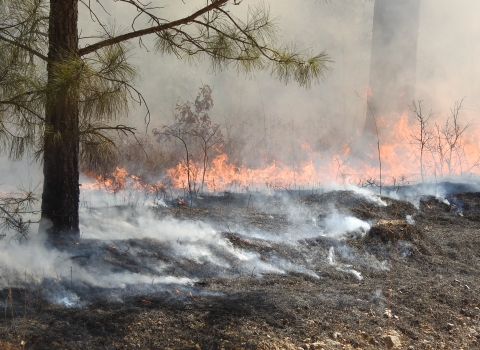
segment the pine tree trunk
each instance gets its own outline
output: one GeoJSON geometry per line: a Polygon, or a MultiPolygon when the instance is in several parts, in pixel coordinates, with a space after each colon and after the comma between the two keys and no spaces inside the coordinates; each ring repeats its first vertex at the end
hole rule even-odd
{"type": "Polygon", "coordinates": [[[376,133],[373,115],[377,120],[381,117],[386,119],[395,118],[409,110],[408,106],[415,100],[416,64],[417,44],[420,10],[420,0],[376,0],[374,10],[370,76],[371,95],[368,100],[369,106],[366,117],[365,132],[368,138],[376,133]]]}
{"type": "MultiPolygon", "coordinates": [[[[78,164],[79,142],[79,123],[78,100],[72,91],[77,90],[73,87],[68,87],[60,92],[48,91],[46,111],[46,122],[44,138],[44,185],[42,197],[42,213],[41,228],[46,230],[50,241],[54,242],[75,240],[79,238],[79,175],[78,164]]],[[[78,54],[78,0],[51,0],[49,34],[48,72],[49,86],[53,76],[52,71],[54,65],[78,54]]]]}

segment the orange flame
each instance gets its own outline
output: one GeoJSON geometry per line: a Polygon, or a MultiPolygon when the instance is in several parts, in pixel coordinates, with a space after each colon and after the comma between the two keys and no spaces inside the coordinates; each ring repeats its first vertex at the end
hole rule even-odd
{"type": "Polygon", "coordinates": [[[164,191],[165,186],[162,181],[157,181],[153,184],[145,182],[139,177],[134,175],[129,175],[125,168],[116,167],[115,171],[109,175],[97,175],[92,172],[87,172],[84,174],[91,178],[95,178],[96,181],[91,183],[83,183],[81,187],[85,189],[102,190],[111,193],[116,193],[127,188],[131,188],[140,191],[146,191],[152,193],[158,193],[164,191]]]}
{"type": "MultiPolygon", "coordinates": [[[[163,179],[152,184],[135,175],[128,174],[126,169],[117,167],[111,175],[97,175],[87,172],[88,176],[95,178],[95,182],[82,185],[84,189],[104,190],[113,194],[128,188],[155,193],[166,190],[166,183],[170,183],[173,188],[182,189],[188,188],[187,180],[189,172],[194,189],[213,192],[226,190],[237,191],[263,189],[285,189],[302,187],[305,189],[319,187],[321,183],[337,182],[358,184],[364,181],[379,182],[379,157],[382,165],[382,183],[390,183],[403,179],[414,181],[421,180],[420,175],[419,145],[412,136],[418,130],[410,122],[406,113],[392,122],[388,122],[381,118],[377,118],[377,126],[382,133],[378,136],[379,148],[378,154],[376,135],[372,141],[373,146],[359,157],[352,156],[353,140],[349,140],[342,148],[338,155],[313,151],[309,142],[301,142],[301,149],[305,156],[302,162],[290,164],[277,160],[256,168],[250,168],[229,160],[227,154],[221,153],[211,160],[203,175],[203,165],[192,162],[189,168],[183,163],[178,163],[175,167],[168,169],[163,179]],[[203,187],[201,183],[204,177],[203,187]]],[[[468,170],[470,174],[480,175],[480,136],[480,132],[471,127],[461,146],[462,153],[456,152],[455,167],[450,159],[448,170],[444,155],[435,154],[435,149],[424,149],[423,170],[428,176],[451,175],[461,175],[468,170]]]]}

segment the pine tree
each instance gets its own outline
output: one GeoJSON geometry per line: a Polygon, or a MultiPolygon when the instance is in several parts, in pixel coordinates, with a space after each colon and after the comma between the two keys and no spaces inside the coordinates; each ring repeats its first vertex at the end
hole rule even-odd
{"type": "Polygon", "coordinates": [[[415,99],[416,67],[416,61],[420,8],[421,0],[377,0],[374,7],[373,28],[370,73],[370,83],[371,95],[368,99],[369,107],[367,111],[365,127],[365,139],[369,139],[376,134],[375,118],[383,117],[387,119],[401,115],[409,110],[409,106],[415,99]]]}
{"type": "MultiPolygon", "coordinates": [[[[100,21],[89,0],[0,0],[0,148],[12,158],[21,158],[29,149],[43,162],[44,179],[41,212],[41,225],[52,242],[73,241],[79,239],[79,159],[97,155],[107,156],[115,149],[112,133],[134,133],[134,128],[111,124],[121,115],[127,112],[131,102],[145,102],[134,84],[139,72],[127,61],[133,48],[132,39],[150,35],[155,36],[155,49],[159,55],[171,55],[190,62],[200,59],[210,59],[212,71],[233,68],[245,73],[261,70],[270,70],[271,74],[285,83],[295,81],[301,86],[308,87],[322,78],[329,60],[325,53],[314,54],[309,50],[301,50],[294,44],[278,45],[277,28],[270,19],[268,8],[261,4],[248,8],[246,20],[240,19],[233,14],[240,9],[246,10],[241,0],[198,0],[199,9],[184,17],[169,21],[162,17],[162,6],[135,0],[118,0],[113,6],[123,3],[131,6],[138,14],[135,20],[145,19],[143,28],[138,29],[133,22],[130,31],[118,34],[114,26],[110,28],[100,21]],[[78,22],[79,6],[90,15],[102,33],[96,42],[80,48],[78,22]]],[[[102,0],[96,0],[98,7],[103,9],[102,0]]]]}

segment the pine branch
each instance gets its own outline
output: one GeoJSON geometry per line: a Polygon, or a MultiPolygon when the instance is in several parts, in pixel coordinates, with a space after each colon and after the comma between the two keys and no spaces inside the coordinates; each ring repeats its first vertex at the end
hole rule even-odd
{"type": "Polygon", "coordinates": [[[182,25],[190,23],[195,19],[202,15],[215,9],[219,8],[228,2],[230,0],[218,0],[213,2],[209,5],[196,12],[189,16],[175,21],[152,27],[140,30],[134,31],[121,35],[101,41],[92,45],[87,46],[79,50],[79,57],[89,54],[98,50],[104,47],[109,46],[123,42],[132,39],[146,35],[155,33],[176,27],[182,25]]]}
{"type": "Polygon", "coordinates": [[[28,52],[37,57],[41,58],[43,61],[48,62],[50,62],[49,61],[48,57],[45,56],[39,52],[27,46],[17,42],[13,40],[11,40],[1,35],[0,36],[0,40],[6,42],[23,49],[24,50],[28,52]]]}

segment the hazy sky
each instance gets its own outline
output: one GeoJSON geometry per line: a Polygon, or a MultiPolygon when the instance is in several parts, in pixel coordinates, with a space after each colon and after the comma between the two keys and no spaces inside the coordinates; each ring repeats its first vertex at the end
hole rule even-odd
{"type": "MultiPolygon", "coordinates": [[[[270,126],[279,121],[290,123],[302,132],[313,134],[328,134],[331,125],[339,125],[349,136],[362,128],[365,116],[365,105],[356,93],[362,94],[368,85],[370,48],[374,2],[362,0],[336,0],[328,3],[312,0],[271,0],[265,2],[270,6],[272,17],[276,18],[284,41],[294,41],[317,52],[325,50],[332,58],[331,68],[324,81],[308,90],[298,87],[294,82],[287,86],[270,77],[269,72],[259,72],[254,78],[239,75],[233,70],[210,75],[208,62],[191,66],[174,58],[153,53],[151,42],[144,40],[151,52],[139,49],[135,50],[133,62],[139,66],[143,79],[138,88],[144,93],[152,113],[151,128],[172,121],[173,107],[178,98],[193,99],[201,83],[213,85],[215,106],[212,116],[222,123],[227,117],[247,116],[257,120],[265,119],[270,126]]],[[[438,118],[445,117],[453,103],[465,97],[465,117],[477,122],[480,108],[480,22],[477,17],[480,12],[480,0],[422,0],[418,45],[417,68],[417,99],[423,99],[426,108],[432,108],[438,118]]],[[[177,18],[204,4],[206,0],[159,0],[152,3],[166,6],[159,13],[170,19],[177,18]]],[[[134,12],[128,5],[103,1],[112,17],[103,15],[104,19],[128,30],[134,12]]],[[[81,17],[80,28],[84,35],[94,32],[96,25],[91,20],[84,6],[80,5],[81,17]]],[[[230,10],[242,17],[248,7],[260,2],[256,0],[245,0],[238,6],[231,6],[230,10]]],[[[142,127],[144,111],[140,108],[132,111],[128,123],[142,127]]],[[[16,167],[4,165],[4,169],[9,168],[14,179],[23,176],[27,182],[26,172],[16,167]]]]}
{"type": "MultiPolygon", "coordinates": [[[[196,94],[197,88],[203,83],[215,86],[214,97],[216,105],[213,115],[222,116],[237,113],[265,114],[271,117],[300,121],[306,118],[316,118],[324,123],[334,120],[353,130],[360,128],[364,117],[364,106],[356,91],[361,94],[368,84],[369,63],[373,10],[373,1],[357,0],[333,1],[327,4],[323,1],[307,0],[270,0],[265,3],[270,6],[272,17],[276,18],[284,41],[294,41],[317,52],[326,50],[333,60],[325,81],[309,90],[301,89],[293,83],[286,86],[270,77],[268,73],[258,73],[255,80],[232,71],[210,74],[207,62],[191,66],[172,57],[158,55],[139,50],[135,54],[135,61],[141,68],[144,77],[141,86],[153,113],[152,125],[168,122],[172,115],[172,108],[177,98],[192,99],[196,94]]],[[[480,11],[480,2],[476,0],[422,0],[417,63],[417,98],[423,100],[440,115],[458,100],[466,96],[465,106],[477,110],[480,94],[479,67],[478,60],[480,56],[480,21],[475,17],[480,11]]],[[[165,0],[155,2],[166,6],[160,13],[171,19],[181,16],[204,4],[205,0],[176,1],[165,0]]],[[[128,28],[132,12],[127,5],[114,3],[109,10],[118,25],[128,28]]],[[[240,16],[246,12],[247,7],[257,4],[258,0],[245,0],[238,6],[231,6],[230,10],[240,16]]],[[[88,17],[84,16],[85,22],[84,27],[92,27],[88,17]]]]}

